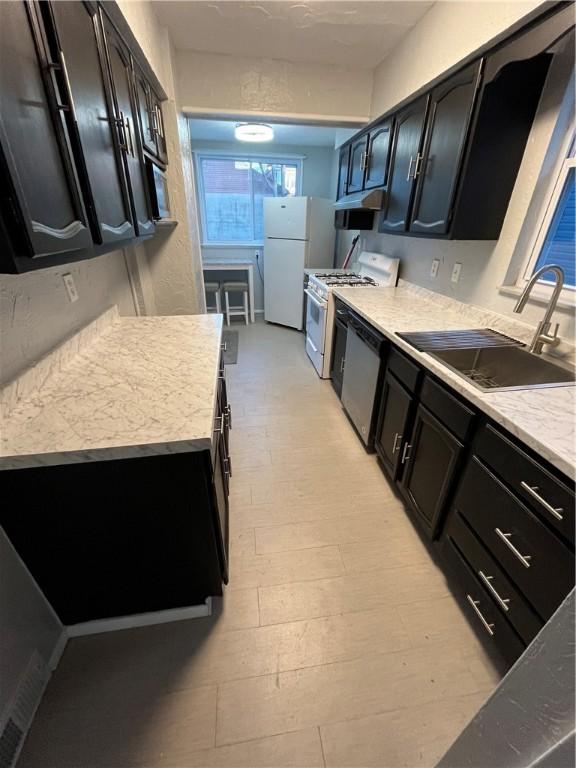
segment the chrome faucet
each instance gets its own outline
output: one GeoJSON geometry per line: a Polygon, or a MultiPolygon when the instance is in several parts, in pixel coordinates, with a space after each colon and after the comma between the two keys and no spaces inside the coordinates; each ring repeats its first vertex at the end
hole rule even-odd
{"type": "Polygon", "coordinates": [[[548,302],[544,316],[538,325],[534,336],[530,345],[529,352],[540,355],[544,345],[547,344],[555,347],[561,342],[557,335],[559,327],[557,322],[553,335],[550,335],[551,319],[552,315],[556,308],[557,303],[564,284],[565,276],[563,269],[559,266],[555,265],[545,265],[533,274],[522,293],[515,306],[513,311],[520,314],[526,303],[535,284],[542,275],[547,272],[553,272],[555,276],[555,286],[548,302]]]}

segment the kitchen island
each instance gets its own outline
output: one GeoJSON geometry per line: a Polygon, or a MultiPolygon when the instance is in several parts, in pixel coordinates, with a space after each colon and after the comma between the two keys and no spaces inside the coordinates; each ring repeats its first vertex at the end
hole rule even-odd
{"type": "Polygon", "coordinates": [[[230,472],[228,433],[230,418],[221,353],[222,316],[195,316],[120,318],[113,308],[2,390],[2,442],[0,466],[4,501],[0,523],[64,624],[100,626],[103,619],[139,623],[138,616],[191,608],[207,613],[206,599],[221,593],[228,576],[228,480],[230,472]]]}

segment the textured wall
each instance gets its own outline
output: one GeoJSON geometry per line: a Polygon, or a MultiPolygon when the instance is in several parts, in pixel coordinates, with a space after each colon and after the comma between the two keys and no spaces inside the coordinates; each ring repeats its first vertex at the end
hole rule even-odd
{"type": "Polygon", "coordinates": [[[543,3],[539,0],[502,2],[468,0],[464,2],[436,2],[424,16],[375,70],[370,112],[373,118],[387,111],[408,96],[513,25],[543,3]]]}
{"type": "Polygon", "coordinates": [[[357,70],[336,66],[230,56],[190,51],[177,51],[176,64],[179,105],[184,107],[207,108],[235,111],[252,111],[284,114],[365,117],[369,114],[372,73],[366,70],[357,70]]]}
{"type": "Polygon", "coordinates": [[[161,315],[194,314],[204,310],[204,302],[197,220],[193,173],[191,169],[187,134],[177,110],[175,80],[173,73],[173,51],[167,30],[158,20],[150,3],[139,0],[121,0],[119,7],[153,68],[163,85],[169,98],[163,104],[163,112],[168,148],[169,164],[167,174],[172,217],[178,220],[178,226],[173,229],[159,231],[153,239],[146,242],[145,249],[148,259],[148,273],[140,276],[142,281],[151,280],[150,288],[154,296],[154,311],[161,315]]]}
{"type": "Polygon", "coordinates": [[[123,251],[116,251],[97,258],[60,267],[36,271],[17,276],[5,275],[0,276],[0,382],[5,383],[33,364],[61,341],[73,334],[113,304],[118,304],[122,315],[134,314],[134,306],[123,251]],[[68,272],[73,275],[80,299],[72,305],[69,301],[61,276],[68,272]]]}

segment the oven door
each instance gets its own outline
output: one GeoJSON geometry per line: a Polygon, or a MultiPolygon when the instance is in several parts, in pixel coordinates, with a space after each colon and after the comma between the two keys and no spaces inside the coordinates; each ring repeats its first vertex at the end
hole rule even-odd
{"type": "Polygon", "coordinates": [[[306,331],[307,339],[311,341],[314,348],[318,354],[323,355],[324,353],[327,311],[328,307],[327,302],[317,296],[313,291],[308,288],[306,292],[308,298],[307,305],[306,331]]]}

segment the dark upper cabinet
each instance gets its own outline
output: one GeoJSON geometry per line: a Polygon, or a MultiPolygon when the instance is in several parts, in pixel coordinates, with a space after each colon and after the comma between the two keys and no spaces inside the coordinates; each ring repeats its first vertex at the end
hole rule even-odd
{"type": "Polygon", "coordinates": [[[0,3],[0,47],[2,63],[0,67],[0,164],[3,181],[0,187],[0,228],[2,237],[0,267],[5,272],[22,271],[39,266],[46,266],[46,257],[57,255],[62,259],[75,258],[78,251],[90,246],[92,241],[87,218],[80,193],[66,127],[60,113],[70,109],[69,103],[64,102],[57,91],[44,42],[36,5],[19,2],[0,3]]]}
{"type": "Polygon", "coordinates": [[[130,54],[127,48],[105,14],[101,14],[110,76],[109,86],[113,99],[113,109],[115,122],[119,129],[121,138],[120,146],[129,183],[129,189],[137,236],[151,235],[155,228],[149,199],[139,133],[137,107],[133,89],[132,70],[130,54]]]}
{"type": "Polygon", "coordinates": [[[337,200],[346,195],[348,187],[347,188],[350,150],[350,146],[347,145],[341,149],[339,155],[338,175],[336,197],[337,200]]]}
{"type": "Polygon", "coordinates": [[[416,171],[416,188],[409,229],[413,232],[433,234],[446,234],[449,228],[450,218],[462,156],[480,76],[480,63],[476,62],[434,89],[430,96],[429,111],[422,154],[418,159],[416,171]]]}
{"type": "Polygon", "coordinates": [[[142,143],[143,149],[149,154],[165,165],[168,161],[165,131],[161,106],[161,102],[139,66],[135,62],[134,67],[135,88],[138,107],[142,143]]]}
{"type": "Polygon", "coordinates": [[[408,444],[407,440],[411,417],[411,409],[414,399],[393,375],[388,371],[385,376],[382,394],[381,405],[375,439],[375,447],[378,455],[383,465],[394,480],[397,476],[404,450],[404,446],[408,444]]]}
{"type": "Polygon", "coordinates": [[[410,208],[413,196],[415,176],[421,164],[421,148],[428,101],[428,95],[412,103],[396,116],[391,152],[387,194],[385,198],[385,203],[378,225],[379,232],[403,232],[408,228],[410,208]]]}
{"type": "Polygon", "coordinates": [[[116,119],[112,95],[107,87],[106,62],[103,39],[96,6],[81,2],[62,0],[49,6],[55,22],[53,26],[55,53],[63,64],[66,79],[75,107],[75,114],[71,116],[81,150],[77,154],[77,161],[84,171],[81,175],[86,202],[93,214],[95,243],[109,244],[134,238],[136,234],[131,208],[128,181],[122,155],[122,146],[124,142],[124,128],[116,119]]]}
{"type": "Polygon", "coordinates": [[[453,480],[454,474],[463,446],[440,421],[436,418],[421,404],[417,411],[413,430],[402,456],[404,471],[402,479],[402,491],[412,507],[419,515],[431,536],[436,532],[444,505],[453,480]]]}
{"type": "Polygon", "coordinates": [[[368,146],[364,184],[364,189],[368,189],[386,186],[387,180],[389,151],[391,142],[392,118],[389,118],[370,132],[368,146]]]}
{"type": "Polygon", "coordinates": [[[363,189],[365,172],[367,159],[368,135],[364,135],[351,143],[350,148],[349,165],[347,189],[347,193],[357,192],[363,189]]]}

